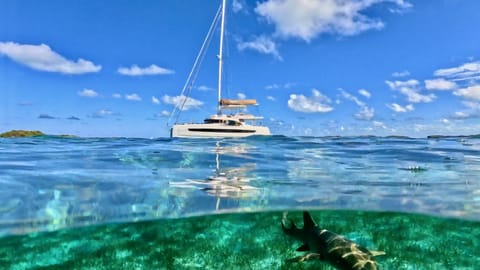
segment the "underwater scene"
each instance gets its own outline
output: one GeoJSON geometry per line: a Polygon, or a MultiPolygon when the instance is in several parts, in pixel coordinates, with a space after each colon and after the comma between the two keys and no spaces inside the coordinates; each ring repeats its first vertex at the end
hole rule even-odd
{"type": "Polygon", "coordinates": [[[293,137],[277,136],[214,140],[107,138],[74,138],[51,136],[26,138],[0,138],[0,269],[473,269],[480,269],[480,136],[452,137],[434,136],[426,138],[391,137],[293,137]]]}

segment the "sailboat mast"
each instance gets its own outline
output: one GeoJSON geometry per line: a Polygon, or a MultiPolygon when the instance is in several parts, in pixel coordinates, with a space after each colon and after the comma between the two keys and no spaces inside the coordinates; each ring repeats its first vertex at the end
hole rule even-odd
{"type": "Polygon", "coordinates": [[[217,114],[220,115],[221,113],[221,105],[222,83],[223,60],[223,44],[225,25],[226,0],[222,0],[221,24],[220,38],[220,42],[218,58],[219,65],[218,74],[218,101],[217,114]]]}

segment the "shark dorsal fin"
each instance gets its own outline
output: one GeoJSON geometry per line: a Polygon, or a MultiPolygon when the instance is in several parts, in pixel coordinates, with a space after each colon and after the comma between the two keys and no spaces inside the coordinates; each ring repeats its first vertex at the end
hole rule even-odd
{"type": "Polygon", "coordinates": [[[304,228],[307,229],[311,229],[317,226],[314,221],[310,215],[307,211],[304,211],[303,214],[304,224],[304,228]]]}

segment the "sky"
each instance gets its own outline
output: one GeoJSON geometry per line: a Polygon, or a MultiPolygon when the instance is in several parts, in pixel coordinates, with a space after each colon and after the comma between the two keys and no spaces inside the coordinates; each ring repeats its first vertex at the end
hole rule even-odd
{"type": "MultiPolygon", "coordinates": [[[[229,98],[255,98],[260,105],[249,112],[265,117],[263,122],[275,134],[291,136],[319,136],[394,135],[421,137],[434,134],[449,135],[480,134],[480,35],[478,19],[479,0],[229,0],[226,15],[224,97],[229,98]]],[[[0,5],[0,132],[16,129],[40,130],[48,134],[69,134],[88,137],[169,137],[170,112],[186,98],[180,94],[220,4],[220,0],[147,0],[143,1],[49,0],[1,0],[0,5]]],[[[180,122],[200,122],[216,111],[217,63],[219,30],[215,29],[211,42],[180,117],[180,122]]]]}

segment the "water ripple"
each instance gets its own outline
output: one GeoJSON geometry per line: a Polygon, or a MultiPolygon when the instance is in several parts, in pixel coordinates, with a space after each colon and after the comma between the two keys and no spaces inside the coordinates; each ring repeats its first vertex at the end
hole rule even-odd
{"type": "Polygon", "coordinates": [[[352,209],[415,212],[480,220],[480,139],[476,137],[422,139],[362,137],[296,137],[273,136],[242,139],[206,140],[135,139],[127,138],[62,138],[0,139],[0,235],[118,221],[178,217],[217,212],[264,210],[295,208],[352,209]]]}

